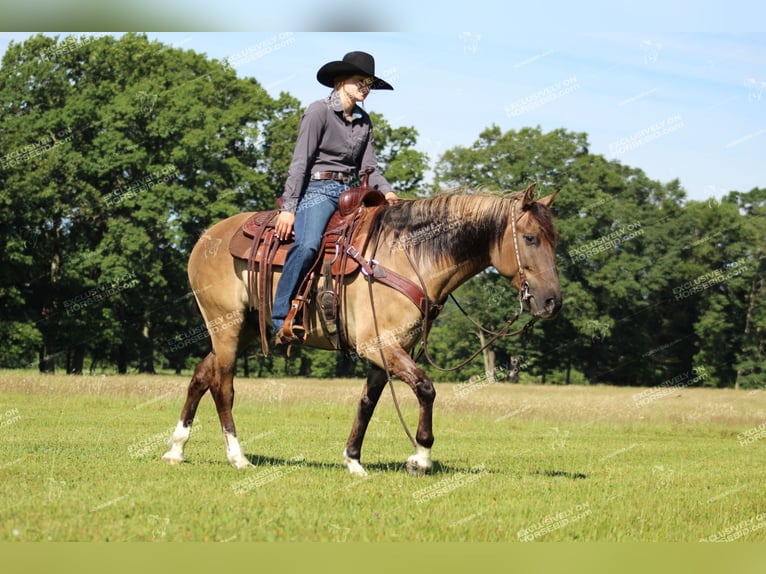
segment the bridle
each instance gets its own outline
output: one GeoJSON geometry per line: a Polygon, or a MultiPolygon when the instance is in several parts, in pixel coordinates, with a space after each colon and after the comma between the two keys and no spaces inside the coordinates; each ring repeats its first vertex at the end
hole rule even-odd
{"type": "MultiPolygon", "coordinates": [[[[511,223],[513,238],[513,243],[519,277],[519,289],[518,298],[520,302],[520,306],[523,307],[523,302],[529,299],[529,286],[522,263],[521,258],[517,233],[517,220],[515,216],[516,205],[519,199],[515,199],[512,204],[511,217],[511,223]]],[[[521,308],[519,315],[523,310],[521,308]]]]}

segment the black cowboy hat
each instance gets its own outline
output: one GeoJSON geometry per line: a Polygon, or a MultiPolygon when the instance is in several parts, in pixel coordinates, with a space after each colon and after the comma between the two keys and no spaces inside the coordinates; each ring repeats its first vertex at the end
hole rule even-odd
{"type": "Polygon", "coordinates": [[[387,82],[375,76],[375,65],[373,56],[367,53],[359,51],[348,52],[344,57],[342,61],[333,61],[328,63],[321,67],[317,73],[317,80],[323,85],[330,87],[334,87],[334,81],[339,76],[344,76],[362,75],[374,78],[371,89],[378,89],[393,90],[393,87],[387,82]]]}

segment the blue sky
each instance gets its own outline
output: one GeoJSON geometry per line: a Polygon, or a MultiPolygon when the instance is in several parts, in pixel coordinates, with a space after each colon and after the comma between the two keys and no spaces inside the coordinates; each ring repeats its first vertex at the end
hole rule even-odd
{"type": "MultiPolygon", "coordinates": [[[[392,125],[414,126],[420,134],[419,147],[434,160],[451,146],[471,146],[482,130],[494,124],[505,130],[539,125],[544,131],[560,128],[589,134],[590,151],[644,170],[650,178],[666,182],[679,177],[689,199],[705,200],[734,190],[745,191],[766,185],[766,33],[729,30],[714,32],[698,24],[699,31],[575,31],[562,28],[554,33],[541,33],[542,28],[514,34],[502,29],[483,32],[382,32],[378,33],[282,32],[150,32],[150,38],[217,58],[229,58],[240,76],[254,77],[274,96],[285,90],[306,105],[327,93],[314,77],[319,67],[351,50],[365,50],[376,56],[377,72],[395,86],[394,92],[375,92],[367,99],[366,108],[383,114],[392,125]]],[[[21,40],[28,34],[0,33],[0,53],[4,52],[10,39],[21,40]]]]}

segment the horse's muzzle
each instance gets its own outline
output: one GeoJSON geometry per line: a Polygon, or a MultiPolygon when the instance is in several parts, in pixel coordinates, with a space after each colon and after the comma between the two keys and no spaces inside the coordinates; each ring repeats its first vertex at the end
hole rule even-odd
{"type": "Polygon", "coordinates": [[[534,296],[530,296],[530,311],[533,316],[540,319],[550,319],[556,316],[562,307],[562,300],[560,296],[553,296],[545,298],[545,299],[541,307],[534,296]]]}

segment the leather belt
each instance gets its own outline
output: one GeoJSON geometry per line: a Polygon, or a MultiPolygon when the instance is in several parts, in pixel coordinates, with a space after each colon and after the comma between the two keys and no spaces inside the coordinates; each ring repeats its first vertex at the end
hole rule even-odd
{"type": "Polygon", "coordinates": [[[311,178],[317,180],[334,180],[341,181],[347,183],[350,179],[349,175],[341,172],[325,171],[319,171],[311,173],[311,178]]]}

